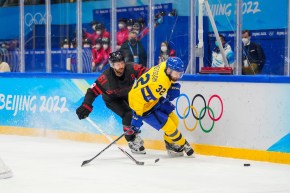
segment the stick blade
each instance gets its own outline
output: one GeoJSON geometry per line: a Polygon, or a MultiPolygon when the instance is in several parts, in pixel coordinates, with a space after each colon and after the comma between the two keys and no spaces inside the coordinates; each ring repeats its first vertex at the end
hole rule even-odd
{"type": "Polygon", "coordinates": [[[82,167],[89,163],[90,161],[91,160],[87,160],[83,161],[83,162],[81,166],[82,167]]]}
{"type": "Polygon", "coordinates": [[[144,162],[138,161],[134,162],[138,165],[144,165],[146,163],[144,162]]]}

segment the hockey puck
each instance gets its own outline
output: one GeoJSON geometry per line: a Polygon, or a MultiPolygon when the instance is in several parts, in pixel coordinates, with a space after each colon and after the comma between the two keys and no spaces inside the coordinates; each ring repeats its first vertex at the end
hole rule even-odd
{"type": "Polygon", "coordinates": [[[248,163],[244,163],[244,166],[250,166],[250,164],[248,163]]]}

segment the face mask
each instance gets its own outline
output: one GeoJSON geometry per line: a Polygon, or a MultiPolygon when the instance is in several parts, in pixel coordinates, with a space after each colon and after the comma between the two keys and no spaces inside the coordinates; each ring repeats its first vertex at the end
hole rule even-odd
{"type": "Polygon", "coordinates": [[[218,41],[215,41],[215,42],[216,47],[220,46],[219,45],[218,41]]]}
{"type": "Polygon", "coordinates": [[[69,48],[69,45],[68,44],[64,44],[63,47],[64,48],[69,48]]]}
{"type": "Polygon", "coordinates": [[[158,18],[157,23],[161,24],[163,21],[163,17],[159,17],[161,18],[158,18]]]}
{"type": "Polygon", "coordinates": [[[163,52],[167,51],[167,47],[165,46],[161,46],[161,51],[163,52]]]}
{"type": "Polygon", "coordinates": [[[101,47],[101,45],[97,44],[96,46],[95,44],[95,47],[98,51],[101,47]]]}
{"type": "Polygon", "coordinates": [[[132,26],[127,26],[127,28],[130,32],[132,30],[132,26]]]}
{"type": "Polygon", "coordinates": [[[129,40],[130,44],[135,45],[137,42],[138,41],[134,38],[133,38],[129,40]]]}
{"type": "Polygon", "coordinates": [[[119,29],[123,29],[124,28],[124,24],[120,24],[122,23],[118,24],[119,29]]]}
{"type": "Polygon", "coordinates": [[[242,38],[242,41],[245,47],[249,42],[249,38],[242,38]]]}
{"type": "Polygon", "coordinates": [[[99,31],[96,31],[97,36],[98,35],[101,35],[101,31],[97,30],[99,31]]]}
{"type": "Polygon", "coordinates": [[[88,44],[86,44],[82,47],[86,48],[90,48],[90,45],[88,44]]]}
{"type": "Polygon", "coordinates": [[[108,44],[103,44],[103,47],[105,50],[108,49],[109,45],[108,47],[108,44]]]}
{"type": "Polygon", "coordinates": [[[141,31],[135,30],[134,30],[138,35],[140,32],[141,31]]]}

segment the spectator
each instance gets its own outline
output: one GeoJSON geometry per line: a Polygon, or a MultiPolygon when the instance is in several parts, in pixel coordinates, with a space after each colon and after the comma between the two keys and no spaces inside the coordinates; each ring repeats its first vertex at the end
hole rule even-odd
{"type": "Polygon", "coordinates": [[[159,63],[166,61],[169,57],[173,57],[176,56],[176,53],[174,49],[170,49],[170,47],[168,43],[169,42],[164,41],[162,43],[161,41],[160,52],[158,62],[159,63]]]}
{"type": "Polygon", "coordinates": [[[61,48],[67,49],[73,47],[73,44],[72,46],[70,42],[67,38],[63,40],[61,44],[61,48]]]}
{"type": "Polygon", "coordinates": [[[127,24],[126,26],[127,20],[126,18],[120,18],[118,21],[118,27],[119,29],[117,33],[117,50],[119,50],[120,49],[122,44],[128,39],[129,30],[127,28],[127,24]]]}
{"type": "Polygon", "coordinates": [[[242,74],[259,74],[261,71],[264,65],[265,61],[265,56],[262,47],[258,44],[250,41],[251,37],[251,34],[249,30],[243,30],[242,34],[243,50],[243,61],[242,74]]]}
{"type": "Polygon", "coordinates": [[[138,23],[140,22],[135,22],[133,25],[133,29],[137,34],[138,35],[139,35],[141,28],[140,24],[138,23]]]}
{"type": "Polygon", "coordinates": [[[87,38],[83,40],[83,48],[91,48],[91,43],[90,39],[87,38]]]}
{"type": "Polygon", "coordinates": [[[129,34],[128,41],[124,42],[121,47],[120,49],[125,57],[126,58],[126,62],[133,62],[139,64],[140,64],[145,67],[147,66],[147,55],[143,46],[141,42],[137,40],[137,33],[134,31],[130,31],[129,34]]]}
{"type": "Polygon", "coordinates": [[[11,72],[9,64],[3,61],[2,60],[2,53],[0,53],[0,72],[11,72]]]}
{"type": "MultiPolygon", "coordinates": [[[[223,58],[219,48],[218,42],[216,39],[215,44],[216,47],[215,47],[212,52],[212,67],[226,67],[225,65],[225,61],[224,63],[223,58]]],[[[219,35],[219,37],[222,43],[222,46],[224,50],[229,66],[233,66],[234,60],[234,54],[232,50],[230,45],[226,43],[225,38],[223,35],[219,35]]]]}
{"type": "Polygon", "coordinates": [[[103,62],[102,66],[103,64],[101,71],[102,72],[111,66],[108,64],[109,62],[108,63],[109,59],[109,54],[111,53],[110,40],[109,38],[102,38],[102,44],[104,52],[103,53],[103,62]]]}
{"type": "Polygon", "coordinates": [[[127,20],[127,28],[129,32],[132,31],[133,27],[133,24],[136,22],[131,18],[127,20]]]}
{"type": "Polygon", "coordinates": [[[91,42],[96,42],[96,39],[106,37],[106,38],[110,38],[110,33],[105,30],[107,29],[105,29],[103,24],[101,23],[95,23],[97,24],[92,24],[92,28],[94,26],[95,33],[91,34],[87,32],[84,31],[83,33],[85,34],[85,38],[87,38],[91,40],[91,42]]]}
{"type": "Polygon", "coordinates": [[[86,73],[90,73],[92,70],[92,56],[91,41],[88,39],[84,39],[83,44],[82,58],[83,66],[83,72],[86,73]]]}
{"type": "Polygon", "coordinates": [[[140,31],[143,31],[146,27],[146,22],[144,18],[142,17],[141,17],[137,20],[140,25],[140,31]]]}
{"type": "Polygon", "coordinates": [[[102,63],[104,58],[102,57],[104,57],[104,53],[103,53],[104,51],[102,47],[102,38],[97,38],[99,39],[96,39],[94,47],[93,45],[92,54],[92,71],[95,72],[101,71],[102,67],[102,63]]]}

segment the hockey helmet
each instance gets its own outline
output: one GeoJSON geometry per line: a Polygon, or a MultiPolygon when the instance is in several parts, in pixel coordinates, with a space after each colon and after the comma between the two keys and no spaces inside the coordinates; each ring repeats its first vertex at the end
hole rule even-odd
{"type": "Polygon", "coordinates": [[[184,73],[185,69],[185,66],[182,60],[178,57],[169,57],[167,61],[166,62],[166,68],[168,68],[169,66],[170,69],[175,71],[184,73]]]}
{"type": "Polygon", "coordinates": [[[110,53],[109,56],[109,61],[112,68],[113,64],[113,63],[118,62],[125,61],[125,59],[122,53],[123,52],[117,51],[110,53]]]}

